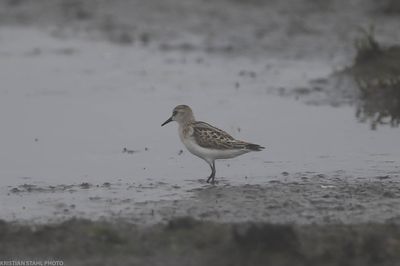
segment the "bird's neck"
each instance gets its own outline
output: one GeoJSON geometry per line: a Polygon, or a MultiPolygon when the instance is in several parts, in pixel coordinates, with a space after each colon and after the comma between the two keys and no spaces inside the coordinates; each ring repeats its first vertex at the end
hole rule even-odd
{"type": "Polygon", "coordinates": [[[191,124],[194,122],[195,122],[194,118],[193,120],[188,120],[184,122],[179,123],[179,125],[178,129],[181,140],[183,141],[184,138],[187,137],[188,134],[190,134],[192,126],[191,128],[191,124]]]}
{"type": "Polygon", "coordinates": [[[190,124],[194,122],[195,122],[195,118],[193,114],[190,114],[189,116],[189,114],[180,121],[178,121],[180,127],[185,127],[190,124]]]}
{"type": "Polygon", "coordinates": [[[185,128],[186,128],[191,125],[194,121],[195,123],[195,120],[186,120],[188,121],[180,122],[179,125],[179,129],[182,130],[185,128]]]}

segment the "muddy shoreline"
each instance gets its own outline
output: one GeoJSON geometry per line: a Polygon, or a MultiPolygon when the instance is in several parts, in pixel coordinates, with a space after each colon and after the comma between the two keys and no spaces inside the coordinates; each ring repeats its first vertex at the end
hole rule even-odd
{"type": "Polygon", "coordinates": [[[33,207],[27,203],[19,212],[21,218],[25,211],[29,220],[22,218],[8,220],[23,223],[43,224],[49,222],[59,222],[78,217],[99,220],[115,221],[121,219],[140,225],[153,225],[160,222],[165,223],[176,217],[187,216],[203,220],[219,222],[267,222],[283,224],[329,224],[388,223],[400,224],[400,183],[398,174],[394,174],[367,178],[344,178],[340,176],[335,177],[322,174],[301,174],[291,175],[286,172],[279,177],[262,184],[233,185],[227,178],[220,178],[215,185],[206,184],[204,180],[193,181],[198,184],[187,191],[183,197],[181,186],[161,182],[147,186],[139,184],[121,185],[114,183],[106,183],[99,185],[84,183],[77,185],[63,185],[51,187],[41,187],[27,184],[12,188],[8,191],[8,197],[19,200],[51,197],[55,196],[63,200],[57,200],[53,202],[40,201],[38,206],[45,209],[34,214],[33,207]],[[165,187],[170,191],[163,199],[153,200],[144,200],[134,195],[143,191],[159,190],[165,187]],[[128,190],[126,196],[117,196],[124,188],[128,190]],[[174,196],[173,191],[178,192],[179,197],[174,196]],[[94,196],[84,196],[90,194],[94,196]],[[43,217],[38,216],[42,213],[43,217]]]}

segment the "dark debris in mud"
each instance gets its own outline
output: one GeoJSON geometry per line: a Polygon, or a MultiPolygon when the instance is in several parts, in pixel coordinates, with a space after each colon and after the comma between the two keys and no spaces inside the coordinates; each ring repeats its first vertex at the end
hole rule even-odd
{"type": "Polygon", "coordinates": [[[79,189],[89,189],[94,187],[111,188],[112,184],[108,182],[104,182],[104,183],[100,185],[95,185],[87,182],[83,182],[79,184],[73,184],[65,185],[67,184],[41,186],[33,184],[24,184],[14,187],[12,187],[9,191],[12,193],[45,193],[66,192],[75,192],[79,189]]]}
{"type": "Polygon", "coordinates": [[[136,152],[138,151],[136,151],[131,149],[127,149],[126,146],[124,149],[123,147],[122,153],[133,154],[136,152]]]}
{"type": "Polygon", "coordinates": [[[9,190],[11,191],[9,192],[16,193],[24,193],[29,192],[27,193],[34,192],[32,193],[55,192],[66,191],[73,192],[76,186],[72,185],[63,185],[51,186],[53,185],[45,186],[41,186],[30,184],[23,184],[13,188],[9,190]]]}
{"type": "Polygon", "coordinates": [[[108,223],[74,219],[58,224],[30,226],[0,222],[0,256],[16,258],[55,258],[62,259],[66,265],[213,265],[252,265],[287,265],[298,266],[345,265],[361,266],[376,265],[397,265],[400,261],[400,227],[392,224],[380,224],[297,226],[285,224],[251,223],[242,223],[238,224],[205,222],[185,217],[171,220],[167,223],[144,228],[123,222],[108,223]]]}
{"type": "MultiPolygon", "coordinates": [[[[130,149],[125,147],[122,149],[122,153],[128,154],[130,155],[135,154],[142,151],[143,150],[138,150],[130,149]]],[[[150,148],[146,147],[145,146],[144,151],[148,151],[149,149],[150,148]]]]}

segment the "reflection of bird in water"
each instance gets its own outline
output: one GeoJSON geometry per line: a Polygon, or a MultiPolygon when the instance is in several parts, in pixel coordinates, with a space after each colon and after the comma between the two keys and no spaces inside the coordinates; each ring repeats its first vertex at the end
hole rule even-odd
{"type": "Polygon", "coordinates": [[[260,151],[265,148],[259,145],[235,139],[227,133],[204,122],[196,121],[190,107],[186,105],[179,105],[174,108],[172,115],[169,119],[162,124],[162,126],[172,121],[176,121],[179,125],[179,135],[182,142],[190,152],[206,161],[210,166],[212,171],[210,176],[208,177],[207,182],[214,182],[216,170],[215,165],[215,160],[220,159],[229,159],[253,151],[260,151]]]}

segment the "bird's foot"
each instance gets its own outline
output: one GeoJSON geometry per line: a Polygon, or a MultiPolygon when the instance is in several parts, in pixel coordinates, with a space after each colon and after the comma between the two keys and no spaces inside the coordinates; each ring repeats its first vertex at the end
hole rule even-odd
{"type": "Polygon", "coordinates": [[[215,182],[215,177],[209,177],[206,182],[213,185],[217,184],[216,180],[215,182]]]}

